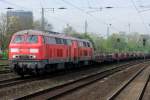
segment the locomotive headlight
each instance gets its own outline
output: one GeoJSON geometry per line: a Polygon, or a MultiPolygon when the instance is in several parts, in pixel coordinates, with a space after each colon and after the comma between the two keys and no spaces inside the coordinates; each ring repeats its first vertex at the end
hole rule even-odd
{"type": "Polygon", "coordinates": [[[34,49],[33,48],[29,49],[30,51],[30,53],[39,53],[39,49],[34,49]]]}
{"type": "Polygon", "coordinates": [[[10,48],[10,52],[14,53],[15,52],[19,52],[19,48],[10,48]]]}
{"type": "Polygon", "coordinates": [[[36,57],[36,55],[30,55],[30,59],[31,58],[35,59],[36,57]]]}
{"type": "Polygon", "coordinates": [[[13,55],[12,58],[19,58],[19,55],[13,55]]]}

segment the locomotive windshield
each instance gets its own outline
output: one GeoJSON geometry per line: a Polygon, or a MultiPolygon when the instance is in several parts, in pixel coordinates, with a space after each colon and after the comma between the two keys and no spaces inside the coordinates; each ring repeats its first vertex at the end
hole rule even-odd
{"type": "Polygon", "coordinates": [[[13,43],[20,43],[24,42],[24,36],[22,35],[19,35],[15,36],[15,37],[13,41],[13,43]]]}
{"type": "Polygon", "coordinates": [[[29,43],[37,43],[38,41],[38,37],[35,35],[30,35],[29,37],[28,35],[26,41],[29,43]]]}
{"type": "Polygon", "coordinates": [[[23,35],[16,35],[13,41],[11,42],[16,43],[20,43],[24,42],[31,43],[37,43],[38,41],[38,36],[34,35],[28,35],[25,39],[25,36],[23,35]]]}

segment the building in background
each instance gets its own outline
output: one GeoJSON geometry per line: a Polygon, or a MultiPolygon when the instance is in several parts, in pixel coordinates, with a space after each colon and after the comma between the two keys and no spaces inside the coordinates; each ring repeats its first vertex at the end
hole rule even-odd
{"type": "Polygon", "coordinates": [[[18,11],[7,11],[7,22],[9,30],[15,30],[15,29],[17,26],[17,30],[15,31],[18,31],[18,29],[21,30],[27,29],[31,29],[33,26],[33,13],[30,11],[16,10],[18,11]],[[16,25],[15,27],[14,24],[16,25]]]}

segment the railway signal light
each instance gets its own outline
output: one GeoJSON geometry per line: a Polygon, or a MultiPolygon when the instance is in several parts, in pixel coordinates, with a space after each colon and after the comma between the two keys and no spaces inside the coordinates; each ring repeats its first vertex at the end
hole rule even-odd
{"type": "Polygon", "coordinates": [[[120,42],[120,40],[121,39],[117,38],[117,42],[120,42]]]}
{"type": "Polygon", "coordinates": [[[147,45],[146,44],[146,40],[147,39],[143,38],[143,46],[147,45]]]}

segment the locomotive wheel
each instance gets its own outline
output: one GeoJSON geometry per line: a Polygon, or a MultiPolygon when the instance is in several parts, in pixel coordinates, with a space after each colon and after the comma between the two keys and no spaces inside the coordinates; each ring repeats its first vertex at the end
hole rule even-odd
{"type": "Polygon", "coordinates": [[[36,67],[35,70],[35,75],[38,76],[40,75],[39,69],[36,67]]]}
{"type": "Polygon", "coordinates": [[[69,68],[69,63],[65,63],[65,69],[68,70],[69,68]]]}
{"type": "Polygon", "coordinates": [[[18,75],[22,77],[20,78],[24,78],[24,73],[22,72],[17,72],[18,75]]]}
{"type": "Polygon", "coordinates": [[[53,72],[57,70],[57,64],[53,64],[49,66],[51,71],[53,72]]]}
{"type": "Polygon", "coordinates": [[[74,64],[74,68],[79,68],[80,66],[80,64],[76,63],[78,64],[74,64]]]}
{"type": "Polygon", "coordinates": [[[73,63],[66,63],[65,66],[66,70],[69,70],[73,68],[74,67],[73,63]]]}
{"type": "Polygon", "coordinates": [[[20,78],[24,78],[24,74],[19,75],[22,77],[20,78]]]}
{"type": "Polygon", "coordinates": [[[21,68],[17,65],[15,65],[14,70],[20,77],[21,75],[21,78],[24,78],[24,73],[22,68],[21,68]]]}
{"type": "Polygon", "coordinates": [[[48,64],[46,65],[45,65],[44,69],[44,73],[50,73],[51,72],[50,65],[48,64]]]}

